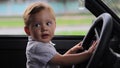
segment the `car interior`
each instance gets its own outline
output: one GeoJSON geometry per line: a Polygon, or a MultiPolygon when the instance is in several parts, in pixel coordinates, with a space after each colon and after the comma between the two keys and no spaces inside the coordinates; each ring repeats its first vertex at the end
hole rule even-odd
{"type": "MultiPolygon", "coordinates": [[[[99,42],[97,45],[97,47],[94,52],[92,56],[91,56],[89,60],[87,60],[84,62],[70,66],[61,66],[61,68],[120,68],[120,19],[114,11],[109,8],[109,6],[105,4],[105,1],[110,1],[108,0],[82,0],[85,4],[84,3],[85,8],[86,8],[96,17],[92,23],[88,32],[85,36],[73,36],[55,35],[55,36],[52,40],[56,45],[55,47],[59,53],[63,54],[64,53],[74,45],[81,41],[84,43],[82,45],[85,50],[86,50],[89,48],[92,42],[98,40],[99,42]]],[[[0,67],[3,68],[26,68],[26,57],[25,52],[28,39],[26,35],[0,35],[0,44],[1,42],[0,49],[0,67]]]]}

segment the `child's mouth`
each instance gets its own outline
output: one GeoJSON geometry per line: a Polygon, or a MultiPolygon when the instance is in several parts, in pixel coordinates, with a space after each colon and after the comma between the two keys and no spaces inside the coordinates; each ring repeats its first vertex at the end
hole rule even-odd
{"type": "Polygon", "coordinates": [[[43,39],[47,39],[49,36],[49,34],[43,34],[42,37],[43,39]]]}

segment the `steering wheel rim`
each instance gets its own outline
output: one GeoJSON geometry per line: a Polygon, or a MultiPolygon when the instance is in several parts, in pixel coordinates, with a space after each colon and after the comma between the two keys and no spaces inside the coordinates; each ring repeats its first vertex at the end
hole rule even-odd
{"type": "Polygon", "coordinates": [[[111,15],[107,13],[104,13],[102,14],[96,18],[94,22],[93,23],[93,24],[87,34],[84,38],[83,41],[83,45],[82,45],[84,49],[88,49],[90,46],[93,40],[95,39],[99,41],[95,50],[93,53],[93,54],[90,59],[88,63],[86,68],[97,68],[97,66],[98,66],[100,61],[102,57],[104,52],[106,51],[109,46],[107,43],[110,41],[110,37],[112,32],[112,19],[111,15]]]}

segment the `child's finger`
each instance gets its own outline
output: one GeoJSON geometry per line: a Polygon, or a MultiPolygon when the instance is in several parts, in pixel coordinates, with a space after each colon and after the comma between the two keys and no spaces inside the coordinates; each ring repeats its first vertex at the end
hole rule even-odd
{"type": "Polygon", "coordinates": [[[78,43],[78,45],[79,49],[83,49],[82,44],[82,42],[78,43]]]}
{"type": "Polygon", "coordinates": [[[97,41],[93,41],[92,46],[93,47],[95,47],[96,46],[98,42],[97,41]]]}
{"type": "Polygon", "coordinates": [[[94,51],[98,42],[99,41],[94,41],[92,45],[89,49],[91,53],[94,51]]]}
{"type": "Polygon", "coordinates": [[[82,42],[78,43],[80,45],[78,46],[82,46],[82,42]]]}

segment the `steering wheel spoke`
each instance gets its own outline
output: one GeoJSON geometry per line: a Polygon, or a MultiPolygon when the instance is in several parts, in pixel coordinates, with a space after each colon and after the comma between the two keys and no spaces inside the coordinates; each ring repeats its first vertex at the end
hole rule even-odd
{"type": "Polygon", "coordinates": [[[95,33],[96,40],[99,40],[100,36],[100,34],[97,30],[96,28],[94,29],[95,33]]]}

